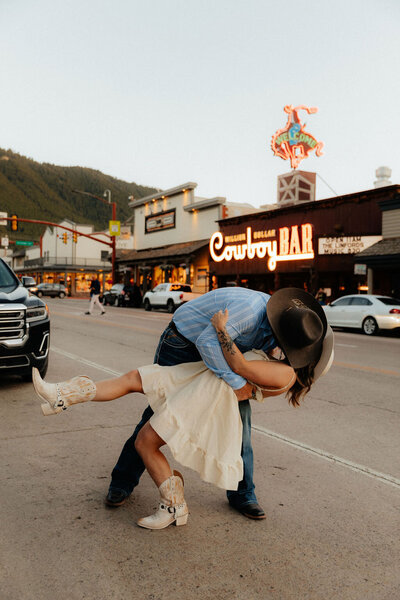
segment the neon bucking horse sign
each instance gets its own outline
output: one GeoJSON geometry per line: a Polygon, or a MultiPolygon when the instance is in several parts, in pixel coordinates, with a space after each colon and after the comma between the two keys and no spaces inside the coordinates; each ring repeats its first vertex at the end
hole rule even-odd
{"type": "Polygon", "coordinates": [[[305,131],[306,124],[302,124],[299,115],[299,111],[303,110],[310,114],[317,113],[318,107],[308,107],[304,105],[293,107],[293,105],[285,105],[284,110],[288,115],[288,119],[284,128],[277,131],[273,136],[271,142],[271,148],[275,155],[280,157],[285,160],[290,160],[292,169],[296,169],[304,158],[307,158],[310,152],[314,150],[317,156],[322,156],[323,143],[315,139],[312,135],[305,131]]]}

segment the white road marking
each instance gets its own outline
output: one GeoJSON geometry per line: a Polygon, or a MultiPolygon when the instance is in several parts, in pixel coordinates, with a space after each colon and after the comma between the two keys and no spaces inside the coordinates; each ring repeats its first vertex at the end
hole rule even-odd
{"type": "MultiPolygon", "coordinates": [[[[264,428],[258,425],[252,425],[252,429],[260,433],[273,439],[278,440],[286,444],[323,459],[335,464],[341,465],[359,473],[378,480],[382,482],[390,485],[396,488],[400,488],[400,480],[392,476],[374,470],[367,467],[339,457],[332,454],[291,439],[287,437],[264,428]]],[[[118,377],[124,373],[116,371],[72,353],[67,352],[61,349],[52,346],[50,350],[67,358],[97,369],[104,373],[108,373],[118,377]]]]}
{"type": "Polygon", "coordinates": [[[400,480],[390,475],[384,474],[364,466],[342,458],[332,454],[291,439],[287,437],[269,430],[257,425],[253,425],[252,429],[267,436],[280,441],[308,453],[312,454],[336,464],[346,467],[357,472],[379,480],[396,488],[400,488],[400,480]]]}
{"type": "Polygon", "coordinates": [[[103,372],[108,373],[114,376],[118,377],[123,375],[123,373],[110,369],[99,364],[79,356],[65,351],[55,347],[51,345],[51,351],[55,352],[61,355],[76,361],[80,363],[97,369],[103,372]]]}
{"type": "Polygon", "coordinates": [[[356,348],[359,346],[355,345],[351,345],[349,344],[337,343],[336,341],[335,346],[349,347],[352,348],[356,348]]]}

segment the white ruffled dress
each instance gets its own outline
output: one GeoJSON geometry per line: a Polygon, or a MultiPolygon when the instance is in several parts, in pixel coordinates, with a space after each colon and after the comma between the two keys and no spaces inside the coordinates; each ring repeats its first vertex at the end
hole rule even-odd
{"type": "MultiPolygon", "coordinates": [[[[169,367],[165,367],[154,364],[138,368],[143,388],[154,414],[149,421],[153,428],[169,447],[175,459],[180,463],[197,471],[202,479],[224,489],[235,490],[243,477],[243,464],[241,456],[242,434],[242,425],[237,398],[231,387],[223,380],[217,377],[201,362],[192,362],[169,367]]],[[[247,360],[258,360],[262,357],[268,360],[264,352],[252,351],[245,354],[247,360]]],[[[258,389],[257,400],[263,400],[261,393],[258,389]]]]}

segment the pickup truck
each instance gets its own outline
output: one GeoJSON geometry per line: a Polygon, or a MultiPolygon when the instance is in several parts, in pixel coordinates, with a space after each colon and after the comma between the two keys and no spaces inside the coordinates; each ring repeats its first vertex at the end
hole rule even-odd
{"type": "MultiPolygon", "coordinates": [[[[31,381],[32,373],[32,367],[37,367],[43,378],[47,370],[50,341],[50,324],[47,306],[43,301],[32,294],[22,284],[14,273],[4,261],[0,258],[0,376],[6,374],[17,374],[27,381],[31,381]]],[[[33,282],[32,278],[25,277],[25,284],[28,285],[33,282]]]]}
{"type": "Polygon", "coordinates": [[[197,293],[193,293],[190,285],[178,283],[165,283],[157,285],[154,289],[145,293],[143,300],[144,307],[147,312],[155,308],[165,308],[169,313],[173,313],[179,306],[188,301],[201,295],[197,293]]]}

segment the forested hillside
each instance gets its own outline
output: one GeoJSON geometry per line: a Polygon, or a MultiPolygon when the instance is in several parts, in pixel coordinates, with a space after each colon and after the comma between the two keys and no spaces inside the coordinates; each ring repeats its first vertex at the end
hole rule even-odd
{"type": "MultiPolygon", "coordinates": [[[[155,188],[147,187],[123,181],[104,174],[99,171],[82,167],[66,167],[37,162],[8,150],[0,150],[0,212],[7,212],[9,216],[14,213],[20,218],[37,219],[58,222],[66,218],[80,224],[93,223],[98,231],[108,227],[108,221],[111,217],[111,207],[99,201],[83,195],[76,194],[72,190],[81,190],[103,197],[104,190],[109,189],[112,194],[112,200],[117,203],[117,219],[123,221],[132,214],[128,207],[128,197],[141,198],[154,192],[155,188]]],[[[38,239],[45,227],[33,224],[20,223],[18,233],[8,232],[9,239],[38,239]]],[[[6,234],[6,228],[0,227],[0,234],[6,234]]]]}

